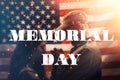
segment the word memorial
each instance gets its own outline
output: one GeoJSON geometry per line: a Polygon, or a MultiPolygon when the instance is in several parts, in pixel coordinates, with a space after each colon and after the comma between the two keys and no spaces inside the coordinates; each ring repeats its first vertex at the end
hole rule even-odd
{"type": "MultiPolygon", "coordinates": [[[[20,30],[18,31],[14,30],[10,30],[11,36],[10,40],[8,41],[55,41],[53,40],[60,41],[65,41],[63,40],[72,41],[92,41],[92,39],[87,39],[87,31],[85,30],[78,30],[80,31],[76,30],[65,30],[67,31],[61,30],[55,30],[57,31],[53,30],[20,30]]],[[[90,32],[89,30],[90,35],[94,38],[95,41],[113,41],[114,39],[114,35],[109,35],[109,30],[103,30],[100,34],[99,31],[95,30],[91,30],[90,32]],[[102,34],[102,39],[101,37],[102,34]]]]}

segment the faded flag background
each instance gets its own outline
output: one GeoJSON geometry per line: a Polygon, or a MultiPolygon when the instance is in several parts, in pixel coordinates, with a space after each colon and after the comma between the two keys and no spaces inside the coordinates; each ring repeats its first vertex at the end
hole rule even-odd
{"type": "MultiPolygon", "coordinates": [[[[9,70],[9,63],[13,52],[16,46],[16,42],[10,42],[8,41],[11,35],[9,34],[9,30],[12,29],[20,30],[25,29],[44,29],[48,30],[49,29],[53,29],[60,25],[60,24],[62,21],[64,15],[73,10],[80,10],[86,12],[86,13],[88,17],[88,24],[91,30],[92,29],[96,29],[102,31],[100,30],[106,29],[110,30],[110,34],[112,35],[113,33],[115,36],[115,40],[113,41],[107,42],[103,41],[99,42],[96,42],[101,52],[102,60],[102,80],[120,80],[120,35],[119,37],[120,31],[120,22],[119,24],[120,18],[120,1],[118,0],[71,0],[0,0],[0,80],[6,80],[9,70]]],[[[69,53],[70,48],[72,47],[69,43],[65,42],[58,43],[56,42],[52,42],[46,45],[46,51],[48,52],[55,47],[64,49],[66,53],[69,53]],[[52,44],[55,43],[57,44],[52,44]]],[[[46,67],[46,72],[48,77],[50,77],[51,73],[51,69],[50,67],[46,67]]]]}

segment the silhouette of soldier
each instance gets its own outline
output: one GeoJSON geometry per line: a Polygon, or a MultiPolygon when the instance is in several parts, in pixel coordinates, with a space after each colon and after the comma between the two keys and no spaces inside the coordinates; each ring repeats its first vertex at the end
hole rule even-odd
{"type": "MultiPolygon", "coordinates": [[[[71,41],[71,43],[73,46],[70,51],[70,54],[81,54],[81,55],[77,60],[77,64],[79,65],[73,65],[75,66],[70,65],[66,66],[68,65],[56,65],[58,66],[53,65],[52,76],[51,75],[51,80],[101,80],[101,57],[99,51],[95,45],[95,43],[94,42],[80,41],[71,41]]],[[[86,14],[80,11],[72,11],[70,12],[66,15],[65,16],[61,24],[56,30],[88,30],[88,26],[86,26],[87,18],[86,14]]],[[[51,52],[54,56],[56,60],[54,61],[57,61],[59,54],[63,53],[64,55],[64,51],[61,49],[54,48],[51,52]]],[[[70,59],[68,57],[68,62],[71,63],[70,59]]],[[[87,37],[85,38],[89,39],[92,37],[87,37]]],[[[77,34],[80,35],[80,34],[81,33],[77,34]]]]}
{"type": "Polygon", "coordinates": [[[19,42],[15,50],[10,63],[10,74],[8,76],[8,80],[46,80],[45,71],[44,66],[41,65],[43,58],[42,60],[42,56],[41,54],[45,53],[45,48],[44,50],[45,46],[44,48],[45,44],[42,42],[33,42],[27,41],[29,42],[19,42]]]}

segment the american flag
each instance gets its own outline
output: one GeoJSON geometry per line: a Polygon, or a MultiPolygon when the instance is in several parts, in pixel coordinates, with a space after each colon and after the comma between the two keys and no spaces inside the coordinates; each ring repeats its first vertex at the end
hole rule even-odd
{"type": "MultiPolygon", "coordinates": [[[[2,43],[8,43],[7,39],[9,38],[8,35],[9,29],[18,29],[16,30],[23,29],[52,29],[58,26],[59,24],[59,17],[61,22],[64,15],[73,10],[79,10],[83,11],[87,13],[89,18],[89,22],[88,23],[91,28],[104,27],[110,28],[109,27],[112,25],[107,23],[111,17],[111,9],[107,8],[111,5],[107,5],[104,1],[103,3],[102,0],[59,0],[59,4],[56,2],[58,0],[46,0],[48,2],[44,2],[45,0],[1,0],[0,3],[0,19],[1,17],[0,27],[2,31],[0,31],[0,37],[2,37],[1,42],[2,43]],[[57,6],[60,5],[59,6],[59,10],[58,11],[58,7],[54,7],[57,6]],[[21,10],[18,13],[17,9],[21,10]],[[7,18],[7,16],[8,14],[10,18],[7,18]],[[8,22],[4,25],[5,21],[8,22]],[[49,13],[49,16],[47,16],[47,13],[49,13]],[[16,11],[11,11],[11,10],[15,10],[16,11]],[[12,16],[13,18],[12,20],[11,18],[12,16]],[[12,22],[16,21],[15,22],[15,23],[12,22]],[[42,15],[44,16],[39,16],[42,15]],[[49,18],[51,19],[46,19],[49,18]],[[4,20],[1,19],[6,19],[4,20]],[[40,24],[39,22],[40,20],[40,24]]],[[[97,42],[97,44],[99,47],[101,51],[102,61],[103,62],[102,67],[102,80],[120,80],[120,51],[120,47],[118,43],[120,42],[119,40],[115,40],[117,41],[109,42],[97,42]]],[[[8,74],[9,66],[9,62],[13,52],[16,46],[16,44],[1,44],[0,47],[0,80],[6,80],[6,78],[8,74]]],[[[69,43],[64,42],[61,44],[47,44],[46,47],[46,51],[48,51],[48,52],[55,47],[59,48],[63,48],[66,53],[69,53],[71,46],[69,43]]],[[[49,78],[50,76],[50,71],[47,72],[48,76],[49,78]]]]}
{"type": "Polygon", "coordinates": [[[0,43],[12,43],[8,41],[11,36],[9,32],[10,29],[17,30],[28,29],[26,30],[31,29],[46,29],[46,30],[55,28],[56,27],[59,25],[59,11],[58,6],[59,8],[59,4],[58,0],[0,0],[0,28],[1,28],[0,30],[0,34],[3,34],[1,35],[0,43]]]}

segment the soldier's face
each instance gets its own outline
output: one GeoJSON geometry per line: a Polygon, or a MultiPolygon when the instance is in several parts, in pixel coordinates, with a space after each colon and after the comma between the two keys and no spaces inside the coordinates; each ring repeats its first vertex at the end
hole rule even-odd
{"type": "Polygon", "coordinates": [[[77,30],[83,30],[84,28],[83,29],[83,24],[79,21],[77,22],[79,26],[79,29],[77,30]]]}

